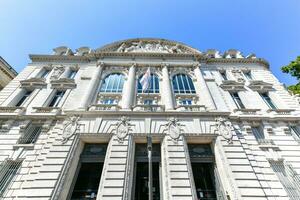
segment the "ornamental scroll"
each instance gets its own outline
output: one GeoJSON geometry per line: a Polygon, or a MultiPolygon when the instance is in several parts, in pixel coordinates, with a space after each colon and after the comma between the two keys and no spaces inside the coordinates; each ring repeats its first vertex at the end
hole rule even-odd
{"type": "Polygon", "coordinates": [[[230,144],[232,143],[233,134],[232,133],[233,129],[232,124],[226,119],[221,117],[216,119],[216,130],[220,136],[221,134],[225,140],[230,144]]]}

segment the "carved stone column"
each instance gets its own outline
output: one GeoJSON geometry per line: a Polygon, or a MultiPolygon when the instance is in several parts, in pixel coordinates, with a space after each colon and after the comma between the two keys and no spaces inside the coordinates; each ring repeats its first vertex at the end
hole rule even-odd
{"type": "Polygon", "coordinates": [[[127,110],[131,110],[131,107],[133,104],[134,99],[135,95],[135,82],[136,82],[135,78],[136,68],[136,64],[134,64],[129,68],[129,72],[128,75],[127,80],[124,86],[122,98],[122,108],[127,110]]]}
{"type": "Polygon", "coordinates": [[[93,95],[96,91],[98,84],[100,80],[101,74],[103,70],[104,66],[104,63],[97,63],[97,65],[90,82],[86,89],[86,91],[83,96],[82,100],[80,104],[79,109],[83,109],[85,110],[87,105],[90,101],[93,95]]]}
{"type": "Polygon", "coordinates": [[[210,92],[204,79],[200,69],[200,65],[196,65],[194,69],[194,73],[196,77],[198,82],[199,82],[200,98],[200,102],[202,102],[210,109],[216,109],[216,107],[214,103],[210,92]]]}
{"type": "Polygon", "coordinates": [[[162,86],[160,87],[162,91],[161,90],[162,98],[163,98],[166,110],[173,110],[174,108],[173,96],[171,88],[170,78],[169,77],[168,66],[166,65],[164,65],[162,69],[162,86]]]}

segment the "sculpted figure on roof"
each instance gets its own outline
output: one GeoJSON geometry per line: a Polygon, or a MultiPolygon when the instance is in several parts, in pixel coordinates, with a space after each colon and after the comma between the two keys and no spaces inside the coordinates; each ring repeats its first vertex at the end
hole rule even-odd
{"type": "Polygon", "coordinates": [[[180,45],[177,44],[173,46],[167,44],[163,44],[159,41],[160,42],[155,42],[140,41],[136,42],[133,42],[128,44],[124,43],[123,43],[117,48],[117,52],[147,52],[170,53],[188,53],[181,49],[180,45]]]}

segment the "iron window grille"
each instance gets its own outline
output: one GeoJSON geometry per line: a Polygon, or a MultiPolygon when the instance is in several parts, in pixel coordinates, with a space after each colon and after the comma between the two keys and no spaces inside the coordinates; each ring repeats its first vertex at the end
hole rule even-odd
{"type": "Polygon", "coordinates": [[[17,161],[13,160],[6,160],[1,164],[0,165],[0,197],[3,197],[3,194],[5,191],[9,186],[13,179],[17,173],[19,168],[20,168],[22,161],[18,160],[17,161]]]}
{"type": "Polygon", "coordinates": [[[20,144],[34,144],[39,136],[41,132],[42,127],[38,125],[29,125],[26,129],[23,134],[19,139],[17,143],[20,144]]]}
{"type": "Polygon", "coordinates": [[[272,161],[274,162],[270,162],[271,167],[277,176],[291,200],[299,200],[300,198],[300,179],[299,175],[297,175],[291,165],[286,164],[282,161],[272,161]]]}

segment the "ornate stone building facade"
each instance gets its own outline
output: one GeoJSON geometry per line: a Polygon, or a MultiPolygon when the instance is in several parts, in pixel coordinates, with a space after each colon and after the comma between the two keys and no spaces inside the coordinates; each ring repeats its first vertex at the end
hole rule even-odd
{"type": "Polygon", "coordinates": [[[17,76],[17,72],[0,56],[0,90],[1,90],[13,79],[17,76]]]}
{"type": "Polygon", "coordinates": [[[229,50],[222,54],[216,50],[200,51],[181,43],[160,39],[131,39],[110,44],[95,50],[83,46],[74,52],[66,47],[54,48],[54,55],[30,55],[32,62],[10,83],[0,92],[0,196],[4,199],[32,199],[36,200],[57,199],[139,200],[148,199],[148,188],[149,176],[152,178],[152,199],[177,200],[255,200],[275,200],[300,199],[299,180],[300,167],[299,124],[299,103],[286,91],[284,87],[270,72],[268,63],[252,54],[246,57],[236,50],[229,50]],[[149,87],[145,91],[139,80],[150,69],[149,87]],[[151,158],[152,176],[149,172],[148,158],[151,158]]]}

